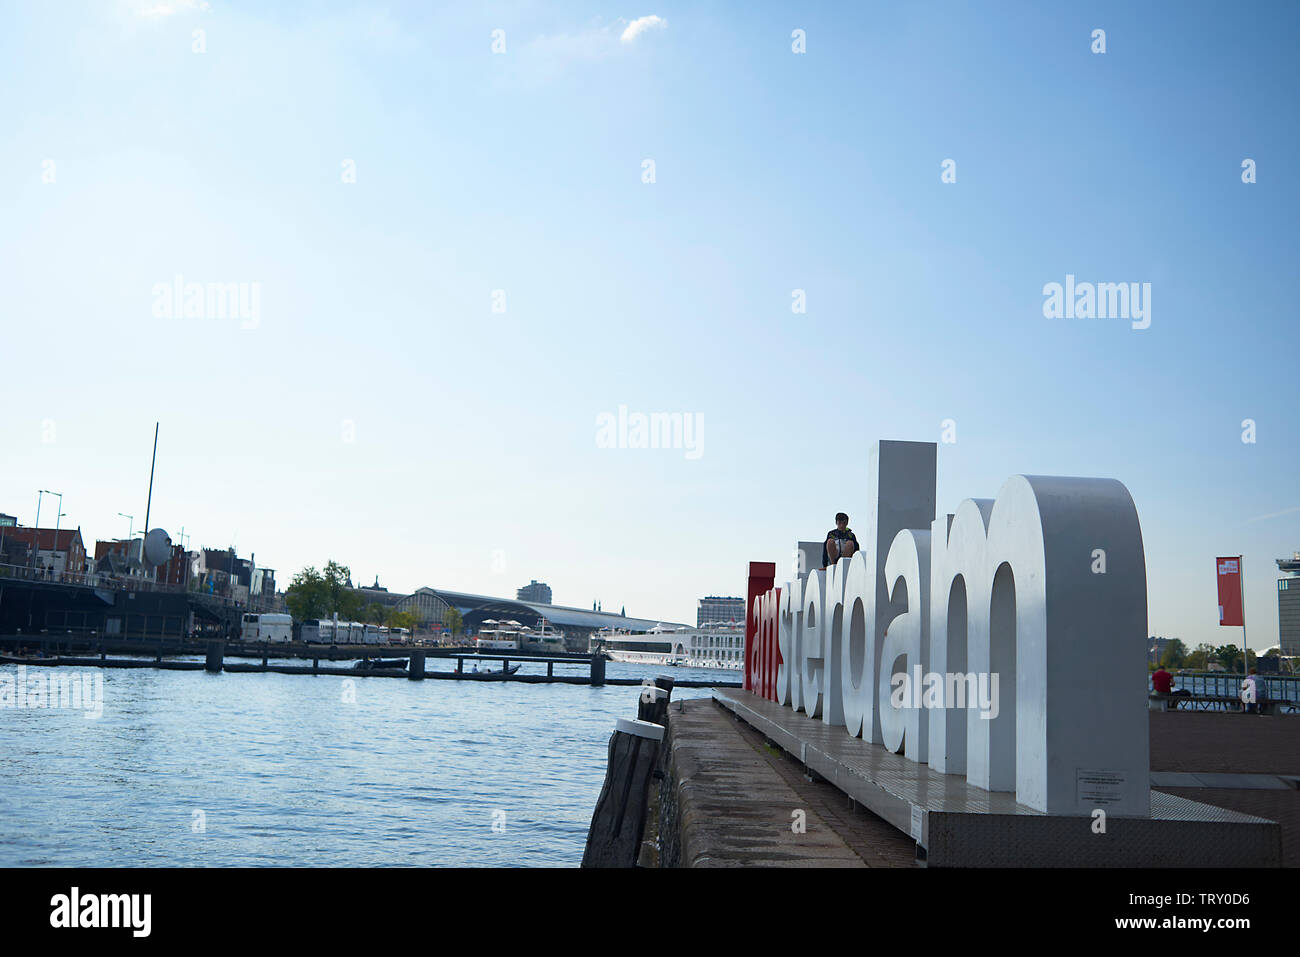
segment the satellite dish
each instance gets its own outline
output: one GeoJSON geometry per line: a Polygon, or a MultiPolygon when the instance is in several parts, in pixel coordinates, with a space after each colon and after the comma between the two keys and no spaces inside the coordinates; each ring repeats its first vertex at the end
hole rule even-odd
{"type": "Polygon", "coordinates": [[[167,532],[161,528],[154,528],[145,536],[143,552],[145,565],[150,567],[164,564],[170,560],[172,549],[172,542],[167,532]]]}

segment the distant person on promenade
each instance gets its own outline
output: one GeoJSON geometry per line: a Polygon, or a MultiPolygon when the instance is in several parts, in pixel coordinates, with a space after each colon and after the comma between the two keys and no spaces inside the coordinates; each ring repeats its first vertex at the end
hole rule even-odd
{"type": "MultiPolygon", "coordinates": [[[[1152,687],[1155,692],[1173,697],[1190,697],[1190,691],[1186,689],[1173,690],[1172,684],[1173,676],[1162,665],[1151,675],[1152,687]]],[[[1177,708],[1178,703],[1174,702],[1172,707],[1177,708]]]]}
{"type": "Polygon", "coordinates": [[[823,549],[823,569],[843,558],[851,557],[860,547],[855,535],[848,527],[849,516],[845,513],[841,512],[835,516],[836,527],[828,533],[823,549]]]}
{"type": "Polygon", "coordinates": [[[1172,693],[1172,675],[1161,666],[1152,674],[1152,686],[1155,692],[1162,694],[1168,695],[1172,693]]]}

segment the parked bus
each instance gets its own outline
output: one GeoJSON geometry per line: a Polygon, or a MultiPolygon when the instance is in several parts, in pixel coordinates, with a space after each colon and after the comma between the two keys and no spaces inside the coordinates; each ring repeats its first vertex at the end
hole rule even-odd
{"type": "Polygon", "coordinates": [[[336,622],[330,619],[309,619],[302,623],[300,634],[302,642],[313,644],[374,644],[403,643],[409,641],[409,631],[405,629],[390,629],[384,626],[357,622],[340,621],[336,622]]]}
{"type": "Polygon", "coordinates": [[[242,616],[241,640],[249,642],[290,642],[292,638],[292,616],[287,614],[247,613],[242,616]]]}
{"type": "Polygon", "coordinates": [[[336,622],[331,619],[309,619],[302,623],[300,635],[302,642],[312,644],[345,644],[350,643],[350,636],[353,624],[345,621],[336,622]]]}

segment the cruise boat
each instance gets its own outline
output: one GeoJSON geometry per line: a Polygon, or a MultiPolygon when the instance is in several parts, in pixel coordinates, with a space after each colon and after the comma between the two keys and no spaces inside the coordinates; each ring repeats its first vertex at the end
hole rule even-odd
{"type": "Polygon", "coordinates": [[[519,632],[518,639],[522,650],[535,653],[562,653],[566,651],[565,638],[564,632],[552,629],[548,631],[548,621],[543,617],[539,621],[538,631],[524,626],[519,632]]]}
{"type": "Polygon", "coordinates": [[[518,621],[501,621],[489,619],[481,622],[475,642],[475,648],[479,651],[518,651],[520,647],[519,637],[522,627],[518,621]]]}
{"type": "Polygon", "coordinates": [[[628,663],[674,666],[687,664],[686,646],[681,639],[686,628],[672,628],[659,624],[646,632],[635,633],[617,629],[603,628],[592,634],[589,640],[589,651],[603,650],[612,661],[628,663]]]}

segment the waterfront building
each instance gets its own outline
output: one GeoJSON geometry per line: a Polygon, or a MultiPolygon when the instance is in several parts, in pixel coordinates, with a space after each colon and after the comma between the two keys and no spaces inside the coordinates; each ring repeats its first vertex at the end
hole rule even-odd
{"type": "Polygon", "coordinates": [[[443,624],[449,605],[432,588],[422,587],[411,594],[402,597],[393,605],[397,611],[405,613],[414,613],[417,621],[421,626],[439,627],[443,624]]]}
{"type": "Polygon", "coordinates": [[[539,629],[543,618],[554,628],[564,632],[572,651],[586,651],[587,637],[603,628],[624,632],[646,632],[658,626],[665,628],[687,628],[685,624],[630,617],[597,609],[590,610],[537,602],[428,588],[423,589],[460,612],[466,631],[473,634],[486,619],[513,620],[532,629],[539,629]]]}
{"type": "Polygon", "coordinates": [[[708,624],[689,633],[687,648],[687,664],[692,667],[733,669],[740,670],[744,665],[745,624],[742,620],[708,624]]]}
{"type": "Polygon", "coordinates": [[[376,575],[374,585],[367,587],[356,587],[352,590],[361,596],[367,605],[372,603],[379,604],[385,607],[395,607],[409,596],[403,593],[391,592],[385,587],[381,586],[376,575]]]}
{"type": "Polygon", "coordinates": [[[1167,648],[1176,639],[1164,637],[1151,636],[1148,640],[1148,664],[1160,665],[1167,648]]]}
{"type": "Polygon", "coordinates": [[[533,579],[529,584],[518,589],[516,594],[517,600],[545,604],[552,604],[552,590],[547,584],[533,579]]]}
{"type": "Polygon", "coordinates": [[[745,599],[741,597],[708,596],[698,600],[696,628],[700,628],[707,624],[719,622],[726,623],[733,621],[745,622],[745,599]]]}
{"type": "Polygon", "coordinates": [[[232,598],[236,603],[247,604],[252,597],[262,603],[274,602],[276,592],[274,569],[257,567],[254,552],[249,559],[239,558],[233,549],[203,549],[187,555],[189,567],[187,574],[191,589],[232,598]]]}
{"type": "Polygon", "coordinates": [[[1279,638],[1281,655],[1286,657],[1300,655],[1300,552],[1296,552],[1290,559],[1277,559],[1276,563],[1280,571],[1286,576],[1278,579],[1278,604],[1279,638]]]}
{"type": "Polygon", "coordinates": [[[141,558],[143,539],[138,537],[131,539],[97,540],[89,570],[98,577],[119,579],[126,578],[146,578],[144,567],[141,558]]]}
{"type": "Polygon", "coordinates": [[[80,529],[40,529],[14,527],[5,529],[5,538],[27,546],[27,556],[30,563],[32,551],[35,551],[35,566],[45,570],[53,566],[55,575],[72,574],[84,574],[87,566],[87,556],[80,529]]]}

